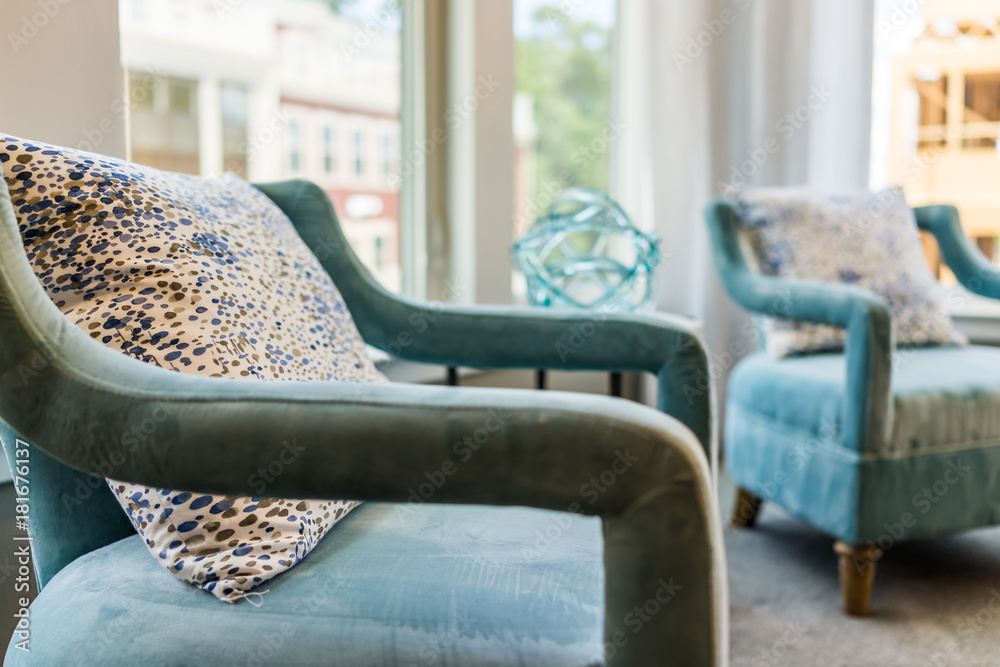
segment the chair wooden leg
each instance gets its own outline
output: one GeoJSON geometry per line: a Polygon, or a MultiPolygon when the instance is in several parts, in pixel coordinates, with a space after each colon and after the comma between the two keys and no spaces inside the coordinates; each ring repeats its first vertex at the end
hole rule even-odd
{"type": "Polygon", "coordinates": [[[833,547],[839,558],[839,572],[843,612],[848,615],[864,617],[868,615],[877,562],[882,555],[882,551],[878,547],[867,545],[853,545],[838,540],[833,547]]]}
{"type": "Polygon", "coordinates": [[[761,498],[742,488],[738,488],[731,517],[731,525],[736,528],[750,528],[755,524],[757,516],[763,502],[761,498]]]}

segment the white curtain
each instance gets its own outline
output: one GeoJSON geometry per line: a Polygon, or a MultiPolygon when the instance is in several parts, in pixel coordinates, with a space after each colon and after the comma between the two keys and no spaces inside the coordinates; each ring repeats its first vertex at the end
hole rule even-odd
{"type": "Polygon", "coordinates": [[[619,116],[624,122],[622,164],[617,166],[616,192],[627,208],[660,233],[664,255],[657,281],[657,309],[693,316],[704,324],[704,336],[712,352],[717,395],[723,397],[725,377],[739,349],[748,315],[735,308],[720,286],[712,264],[702,209],[728,185],[807,185],[821,191],[845,192],[868,187],[874,0],[619,0],[622,35],[618,58],[619,116]]]}

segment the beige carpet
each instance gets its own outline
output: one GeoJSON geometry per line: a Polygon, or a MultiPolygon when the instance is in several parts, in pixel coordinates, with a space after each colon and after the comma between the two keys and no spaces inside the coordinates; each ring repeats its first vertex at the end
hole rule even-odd
{"type": "MultiPolygon", "coordinates": [[[[731,664],[735,667],[807,666],[887,666],[926,667],[1000,665],[1000,528],[983,529],[941,539],[899,544],[886,552],[878,567],[870,618],[852,619],[840,614],[836,558],[832,551],[832,540],[773,506],[765,505],[755,528],[748,530],[725,529],[730,576],[731,632],[731,664]]],[[[724,513],[731,507],[732,485],[723,481],[720,500],[724,513]]]]}

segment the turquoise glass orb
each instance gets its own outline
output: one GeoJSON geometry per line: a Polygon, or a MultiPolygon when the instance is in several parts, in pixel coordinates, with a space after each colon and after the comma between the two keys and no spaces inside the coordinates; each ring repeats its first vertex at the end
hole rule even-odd
{"type": "Polygon", "coordinates": [[[572,187],[559,194],[545,215],[539,218],[524,235],[514,242],[512,252],[513,264],[526,277],[528,298],[533,305],[587,309],[636,310],[648,303],[652,297],[653,273],[660,259],[658,235],[638,229],[619,205],[604,193],[586,187],[572,187]]]}

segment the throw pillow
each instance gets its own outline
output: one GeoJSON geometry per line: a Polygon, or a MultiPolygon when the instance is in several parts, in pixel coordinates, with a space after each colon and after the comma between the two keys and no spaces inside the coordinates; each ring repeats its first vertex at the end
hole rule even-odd
{"type": "MultiPolygon", "coordinates": [[[[232,175],[214,179],[165,172],[107,157],[0,135],[0,161],[28,256],[41,283],[62,312],[97,341],[120,352],[173,371],[225,377],[267,380],[384,381],[367,357],[362,340],[337,289],[281,210],[250,184],[232,175]]],[[[358,503],[347,501],[274,499],[266,497],[266,477],[258,480],[260,497],[227,497],[158,488],[111,479],[108,484],[154,556],[169,572],[227,602],[234,602],[256,586],[293,566],[358,503]]],[[[288,456],[296,456],[295,443],[287,443],[288,456]]]]}
{"type": "MultiPolygon", "coordinates": [[[[953,327],[938,285],[925,261],[915,217],[899,187],[877,193],[824,197],[802,189],[765,189],[742,190],[733,202],[743,222],[741,230],[761,273],[780,277],[851,284],[871,291],[888,303],[897,346],[924,346],[967,342],[953,327]]],[[[846,336],[843,328],[767,317],[763,323],[767,351],[774,357],[843,349],[846,336]]]]}

